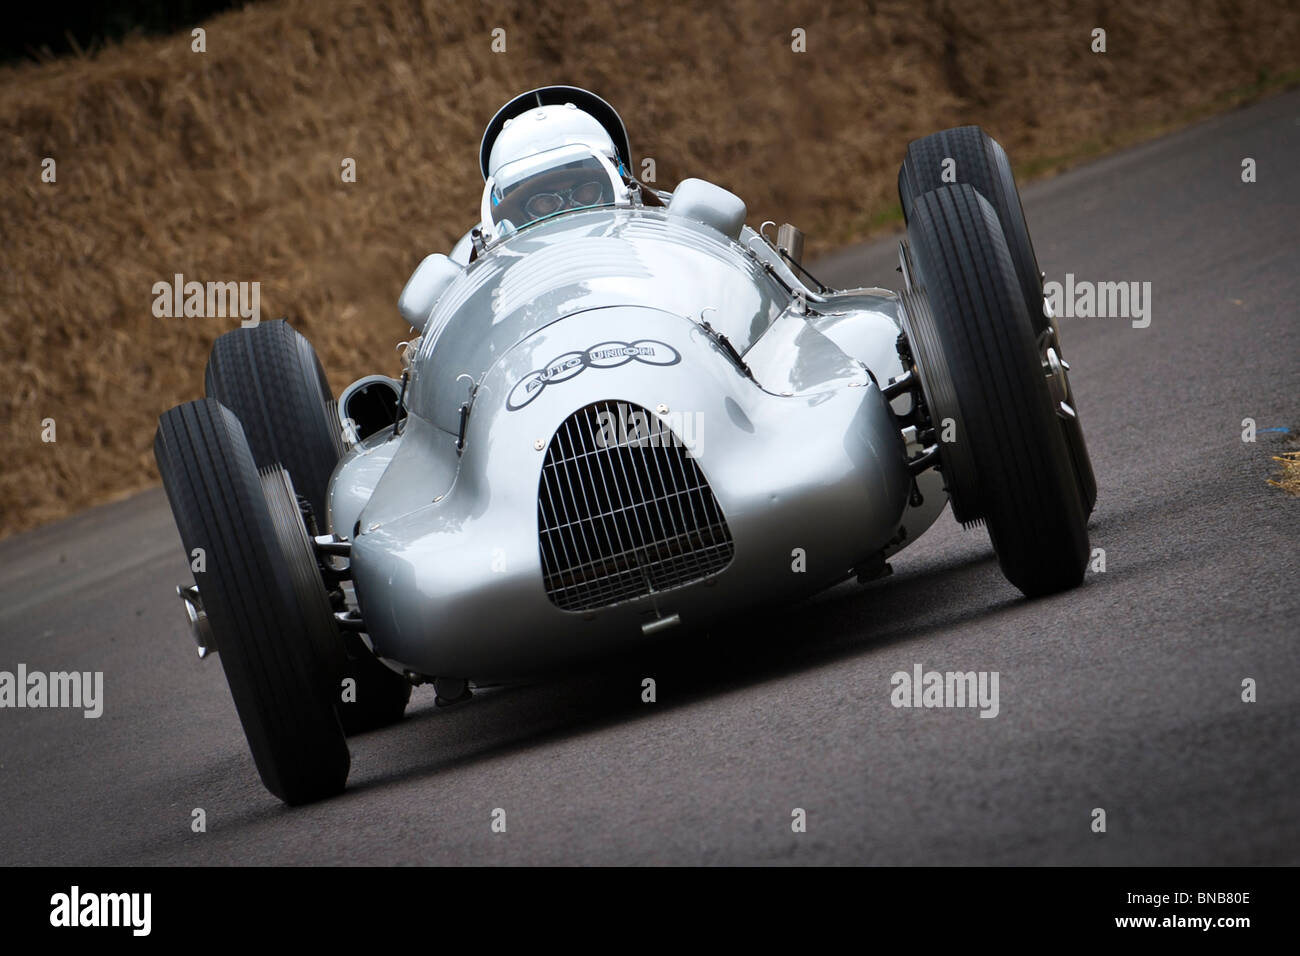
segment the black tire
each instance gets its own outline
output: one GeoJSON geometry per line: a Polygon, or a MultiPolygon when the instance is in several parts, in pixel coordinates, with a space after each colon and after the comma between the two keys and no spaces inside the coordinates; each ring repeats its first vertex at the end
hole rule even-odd
{"type": "MultiPolygon", "coordinates": [[[[205,372],[205,391],[239,416],[258,467],[282,466],[288,473],[294,491],[307,499],[319,528],[325,529],[327,486],[343,450],[342,430],[325,372],[310,342],[281,319],[227,332],[215,341],[205,372]]],[[[356,682],[356,700],[335,699],[345,732],[350,735],[383,727],[402,719],[410,694],[410,683],[380,663],[358,636],[349,633],[339,637],[331,615],[328,625],[345,654],[340,680],[348,676],[356,682]]]]}
{"type": "Polygon", "coordinates": [[[948,184],[943,181],[944,163],[948,158],[954,161],[953,173],[956,184],[969,184],[991,204],[997,215],[1014,265],[1016,278],[1036,334],[1041,334],[1051,327],[1043,311],[1042,279],[1015,182],[1005,150],[979,126],[964,126],[939,132],[910,142],[899,174],[898,188],[905,221],[910,224],[916,200],[923,195],[948,184]]]}
{"type": "MultiPolygon", "coordinates": [[[[965,126],[939,132],[911,142],[899,172],[898,189],[905,220],[909,224],[917,198],[947,184],[942,181],[945,159],[953,159],[956,184],[969,184],[989,202],[997,214],[1035,334],[1040,337],[1040,354],[1050,345],[1058,358],[1065,359],[1058,330],[1043,312],[1042,277],[1007,154],[999,143],[978,126],[965,126]]],[[[1079,491],[1087,514],[1092,513],[1097,495],[1096,479],[1078,416],[1078,406],[1070,393],[1068,401],[1075,413],[1074,420],[1062,422],[1079,491]]]]}
{"type": "Polygon", "coordinates": [[[222,665],[259,774],[268,790],[288,804],[300,804],[332,796],[344,789],[351,759],[332,699],[333,664],[302,614],[293,561],[286,552],[244,432],[236,416],[211,398],[176,406],[161,417],[154,444],[155,457],[187,557],[202,547],[205,568],[194,575],[222,665]]]}
{"type": "Polygon", "coordinates": [[[308,340],[281,318],[226,332],[215,341],[205,371],[205,395],[221,402],[239,418],[258,467],[281,464],[289,473],[296,491],[308,500],[321,527],[325,525],[327,485],[344,447],[341,425],[324,370],[308,340]]]}
{"type": "Polygon", "coordinates": [[[1028,597],[1052,593],[1081,584],[1089,554],[1086,514],[1075,480],[1065,434],[1055,411],[1006,242],[995,209],[970,185],[948,185],[917,198],[908,230],[914,287],[904,294],[904,313],[909,345],[920,372],[925,399],[935,425],[950,417],[956,424],[955,442],[939,442],[940,461],[956,516],[965,523],[983,519],[1005,576],[1028,597]]]}
{"type": "Polygon", "coordinates": [[[341,696],[341,681],[346,676],[347,660],[343,642],[308,532],[304,524],[295,489],[287,472],[282,466],[275,465],[257,469],[285,568],[289,573],[296,606],[305,631],[327,676],[327,685],[337,704],[341,696]]]}
{"type": "Polygon", "coordinates": [[[287,566],[291,574],[300,614],[322,661],[327,663],[335,707],[345,734],[350,736],[390,725],[402,719],[411,691],[410,682],[380,663],[358,634],[340,631],[333,615],[333,608],[287,471],[280,465],[259,469],[262,484],[287,566]],[[355,685],[346,693],[343,681],[349,677],[355,685]]]}

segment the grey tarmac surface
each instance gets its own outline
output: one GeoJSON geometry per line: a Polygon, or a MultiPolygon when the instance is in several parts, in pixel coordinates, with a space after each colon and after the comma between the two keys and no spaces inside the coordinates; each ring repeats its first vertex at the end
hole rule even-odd
{"type": "MultiPolygon", "coordinates": [[[[1300,863],[1300,502],[1267,485],[1273,455],[1298,446],[1276,432],[1243,444],[1241,419],[1300,431],[1300,240],[1300,93],[1288,93],[1025,189],[1025,210],[1047,278],[1152,282],[1151,326],[1136,330],[1126,319],[1064,319],[1063,338],[1101,489],[1090,532],[1107,565],[1068,595],[1026,602],[1001,577],[983,531],[963,532],[947,515],[877,583],[842,587],[802,606],[745,620],[649,658],[546,684],[484,691],[469,704],[439,710],[422,687],[401,726],[355,739],[350,789],[339,799],[291,811],[259,784],[218,662],[195,660],[172,587],[189,577],[165,498],[156,490],[0,543],[0,670],[103,670],[105,711],[97,721],[70,710],[0,710],[0,864],[455,864],[496,863],[1203,864],[1300,863]],[[923,668],[1000,672],[1000,715],[981,720],[974,711],[894,709],[890,674],[923,668]],[[640,702],[640,677],[657,678],[658,703],[640,702]],[[1258,183],[1241,183],[1242,158],[1258,161],[1258,183]],[[506,809],[507,833],[490,832],[492,809],[506,809]],[[794,807],[807,810],[807,833],[790,832],[794,807]],[[1241,682],[1258,681],[1258,703],[1242,703],[1241,682]],[[192,809],[206,811],[207,833],[191,833],[192,809]],[[1090,830],[1095,807],[1107,810],[1107,833],[1090,830]]],[[[896,237],[838,253],[813,269],[835,285],[896,285],[896,237]]]]}

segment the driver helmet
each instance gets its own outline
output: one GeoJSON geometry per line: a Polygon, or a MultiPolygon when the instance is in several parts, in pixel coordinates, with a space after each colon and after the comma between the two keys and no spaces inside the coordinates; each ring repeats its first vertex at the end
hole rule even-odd
{"type": "Polygon", "coordinates": [[[483,200],[483,228],[494,238],[527,224],[565,211],[626,201],[628,197],[620,149],[605,125],[571,101],[534,106],[504,121],[486,153],[484,167],[487,178],[483,200]]]}

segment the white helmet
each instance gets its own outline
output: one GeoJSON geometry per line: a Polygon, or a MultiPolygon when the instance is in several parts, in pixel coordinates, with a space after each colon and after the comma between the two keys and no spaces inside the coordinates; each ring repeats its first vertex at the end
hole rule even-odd
{"type": "Polygon", "coordinates": [[[486,130],[480,149],[480,161],[486,182],[482,204],[482,228],[489,239],[501,237],[531,222],[569,210],[608,204],[625,204],[631,198],[623,177],[629,161],[626,131],[612,107],[598,96],[574,87],[547,87],[516,97],[496,114],[486,130]]]}
{"type": "Polygon", "coordinates": [[[540,106],[518,116],[506,120],[490,151],[487,167],[487,176],[494,176],[507,164],[553,149],[570,145],[583,145],[607,157],[616,165],[619,161],[617,149],[612,138],[596,119],[570,102],[563,105],[540,106]]]}
{"type": "Polygon", "coordinates": [[[497,112],[487,126],[480,147],[480,169],[485,180],[506,162],[526,155],[531,141],[533,152],[573,142],[599,143],[599,151],[610,156],[615,166],[631,168],[630,147],[626,129],[620,117],[610,104],[594,93],[574,86],[550,86],[532,90],[514,97],[497,112]],[[523,122],[526,113],[534,113],[542,107],[546,118],[523,122]],[[549,134],[543,134],[542,129],[554,129],[557,140],[540,144],[549,134]],[[499,155],[495,148],[499,139],[507,139],[499,155]],[[512,128],[510,138],[504,135],[507,124],[512,128]],[[564,111],[552,111],[550,107],[563,107],[564,111]],[[612,146],[612,155],[605,152],[612,146]]]}

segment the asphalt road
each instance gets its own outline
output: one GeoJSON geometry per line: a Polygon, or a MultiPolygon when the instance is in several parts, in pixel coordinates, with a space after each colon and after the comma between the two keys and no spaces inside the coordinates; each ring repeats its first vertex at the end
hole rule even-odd
{"type": "MultiPolygon", "coordinates": [[[[948,516],[895,562],[895,576],[743,623],[653,658],[544,685],[485,691],[467,705],[441,710],[421,688],[401,726],[353,740],[351,788],[340,799],[288,811],[260,786],[218,664],[195,659],[172,588],[188,572],[164,497],[157,490],[0,543],[0,669],[104,671],[104,713],[98,720],[67,710],[0,709],[0,863],[89,864],[210,863],[825,863],[914,864],[1300,863],[1300,503],[1267,484],[1272,455],[1297,446],[1275,431],[1243,444],[1241,420],[1300,430],[1300,240],[1300,94],[1290,93],[1026,189],[1026,213],[1047,278],[1151,282],[1151,326],[1140,330],[1124,319],[1064,319],[1063,337],[1101,489],[1091,532],[1107,563],[1075,592],[1029,603],[1002,580],[983,532],[963,532],[948,516]],[[923,668],[1000,673],[1000,714],[983,720],[972,710],[894,709],[890,674],[923,668]],[[640,677],[657,678],[658,703],[641,703],[640,677]],[[1240,182],[1242,158],[1257,160],[1258,182],[1240,182]],[[807,811],[807,832],[791,832],[792,808],[807,811]],[[1257,703],[1241,701],[1243,678],[1257,681],[1257,703]],[[1106,809],[1106,833],[1092,832],[1093,808],[1106,809]],[[493,809],[506,810],[506,833],[491,832],[493,809]],[[206,811],[206,832],[191,831],[193,809],[206,811]]],[[[815,269],[835,284],[894,284],[895,239],[839,253],[815,269]]]]}

